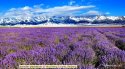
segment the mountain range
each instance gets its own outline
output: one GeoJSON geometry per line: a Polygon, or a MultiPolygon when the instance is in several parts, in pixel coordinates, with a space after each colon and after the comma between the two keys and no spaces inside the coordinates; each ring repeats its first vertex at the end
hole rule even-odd
{"type": "Polygon", "coordinates": [[[8,17],[10,16],[6,17],[0,17],[0,25],[3,26],[10,25],[8,26],[19,25],[25,25],[23,24],[28,25],[36,25],[49,23],[62,24],[110,24],[121,25],[125,25],[125,16],[98,16],[92,15],[90,16],[30,16],[32,17],[27,16],[19,17],[20,16],[16,16],[10,17],[12,16],[8,17]]]}

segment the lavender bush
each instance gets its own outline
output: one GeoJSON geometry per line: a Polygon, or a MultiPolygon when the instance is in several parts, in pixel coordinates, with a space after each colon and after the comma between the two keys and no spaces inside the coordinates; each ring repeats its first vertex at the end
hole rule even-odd
{"type": "Polygon", "coordinates": [[[78,69],[108,69],[115,68],[120,69],[118,68],[124,69],[125,63],[125,28],[95,28],[79,27],[75,28],[69,27],[61,28],[54,28],[50,27],[52,28],[1,28],[0,31],[0,69],[19,69],[19,65],[41,65],[45,64],[56,65],[63,65],[61,64],[68,65],[72,64],[74,65],[78,65],[78,69]],[[105,65],[109,65],[108,67],[105,65]]]}

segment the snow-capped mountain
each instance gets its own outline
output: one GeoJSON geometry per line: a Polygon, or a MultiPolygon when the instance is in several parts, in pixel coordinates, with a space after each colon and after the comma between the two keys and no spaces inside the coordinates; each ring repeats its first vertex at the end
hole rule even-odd
{"type": "Polygon", "coordinates": [[[89,23],[94,24],[120,24],[124,25],[125,23],[125,16],[50,16],[52,17],[46,16],[36,16],[32,17],[34,16],[30,17],[28,16],[20,17],[17,16],[13,17],[0,17],[0,25],[4,25],[2,26],[7,25],[13,25],[22,24],[31,25],[35,25],[47,23],[49,22],[49,23],[64,24],[85,24],[87,23],[91,24],[89,23]]]}

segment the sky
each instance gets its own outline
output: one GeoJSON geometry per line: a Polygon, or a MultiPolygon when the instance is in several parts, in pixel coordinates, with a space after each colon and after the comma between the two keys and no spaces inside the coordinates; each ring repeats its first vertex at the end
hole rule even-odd
{"type": "Polygon", "coordinates": [[[118,16],[125,16],[125,0],[0,0],[0,16],[27,16],[25,15],[29,16],[46,15],[50,16],[63,15],[63,16],[66,15],[101,15],[118,16]]]}

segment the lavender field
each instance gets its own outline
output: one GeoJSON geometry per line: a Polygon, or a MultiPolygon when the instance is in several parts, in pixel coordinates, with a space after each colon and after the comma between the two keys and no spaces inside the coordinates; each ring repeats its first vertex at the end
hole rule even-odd
{"type": "Polygon", "coordinates": [[[73,27],[68,27],[62,28],[64,27],[56,28],[53,27],[49,28],[0,28],[0,69],[19,69],[19,65],[44,65],[48,64],[53,65],[78,65],[78,69],[97,69],[95,68],[102,69],[125,69],[125,28],[120,27],[114,28],[99,28],[95,27],[91,28],[85,27],[77,27],[71,28],[73,27]]]}

